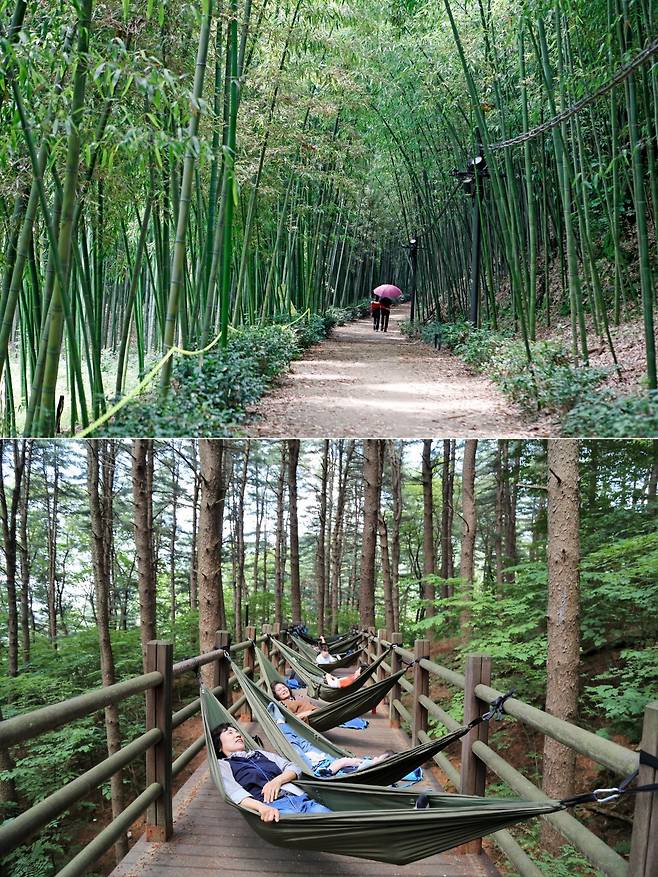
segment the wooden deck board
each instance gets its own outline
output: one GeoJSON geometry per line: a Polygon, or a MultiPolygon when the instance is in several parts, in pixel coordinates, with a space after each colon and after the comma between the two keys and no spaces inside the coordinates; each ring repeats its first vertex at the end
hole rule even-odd
{"type": "MultiPolygon", "coordinates": [[[[253,832],[239,813],[223,802],[204,762],[174,797],[174,836],[170,842],[161,844],[147,843],[143,836],[109,877],[247,877],[253,875],[304,877],[310,874],[326,877],[446,877],[491,877],[497,873],[486,856],[462,855],[451,852],[438,855],[404,867],[322,853],[287,850],[270,845],[253,832]]],[[[357,754],[377,754],[386,749],[398,751],[409,747],[409,740],[402,731],[390,728],[385,712],[367,715],[370,724],[366,732],[335,728],[326,735],[339,745],[357,754]]],[[[413,786],[417,791],[441,789],[428,770],[425,780],[413,786]]]]}

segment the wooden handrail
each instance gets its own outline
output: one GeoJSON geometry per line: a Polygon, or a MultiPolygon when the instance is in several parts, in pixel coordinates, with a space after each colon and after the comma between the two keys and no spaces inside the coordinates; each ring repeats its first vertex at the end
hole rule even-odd
{"type": "MultiPolygon", "coordinates": [[[[654,796],[644,795],[637,798],[634,804],[643,816],[635,820],[631,856],[632,867],[627,861],[569,813],[561,812],[544,817],[597,867],[610,877],[629,877],[632,868],[633,877],[649,877],[658,857],[658,841],[640,837],[638,822],[650,824],[654,796]]],[[[632,773],[638,767],[638,754],[575,725],[555,717],[515,698],[509,698],[504,705],[504,711],[523,723],[558,741],[622,776],[632,773]]],[[[390,697],[391,717],[400,715],[410,726],[419,742],[428,742],[430,738],[423,727],[418,727],[418,716],[427,715],[440,721],[451,732],[461,725],[417,686],[402,678],[399,686],[412,696],[412,710],[407,709],[398,698],[390,697]]],[[[516,792],[531,800],[547,800],[546,795],[499,755],[485,741],[474,739],[467,748],[462,741],[463,757],[474,759],[491,769],[516,792]]],[[[421,656],[425,648],[424,641],[416,641],[416,677],[419,669],[465,692],[482,704],[492,703],[503,693],[489,684],[478,683],[476,678],[466,676],[421,656]]],[[[509,833],[496,832],[492,837],[524,877],[537,877],[538,869],[509,833]]],[[[658,704],[649,704],[646,711],[643,745],[651,751],[658,748],[658,704]]],[[[459,773],[443,753],[438,753],[433,759],[459,790],[463,791],[459,773]]],[[[413,661],[414,653],[395,645],[392,653],[413,661]]],[[[371,638],[386,646],[392,644],[380,636],[371,638]]],[[[383,667],[391,672],[394,661],[383,667]]]]}
{"type": "Polygon", "coordinates": [[[22,743],[39,735],[67,723],[95,712],[110,704],[115,704],[129,697],[162,684],[163,676],[158,672],[145,674],[56,703],[0,722],[0,748],[8,748],[18,743],[22,743]]]}

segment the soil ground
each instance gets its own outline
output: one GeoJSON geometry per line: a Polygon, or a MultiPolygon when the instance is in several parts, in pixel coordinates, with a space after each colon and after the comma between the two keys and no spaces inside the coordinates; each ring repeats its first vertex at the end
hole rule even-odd
{"type": "Polygon", "coordinates": [[[557,423],[547,418],[535,422],[527,420],[519,409],[505,398],[490,380],[476,373],[448,351],[437,351],[425,343],[408,341],[399,330],[400,322],[409,318],[409,304],[403,304],[393,309],[388,333],[374,332],[370,319],[363,319],[335,329],[329,339],[311,348],[252,410],[252,418],[245,428],[245,435],[251,437],[326,437],[420,438],[431,436],[454,437],[511,437],[556,435],[557,423]]]}

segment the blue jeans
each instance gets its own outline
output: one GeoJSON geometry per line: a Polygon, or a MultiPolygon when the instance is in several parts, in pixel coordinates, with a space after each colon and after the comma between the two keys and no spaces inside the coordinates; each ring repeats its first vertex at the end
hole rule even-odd
{"type": "Polygon", "coordinates": [[[284,813],[327,813],[332,811],[310,798],[306,794],[300,795],[287,795],[283,794],[269,805],[284,813]]]}

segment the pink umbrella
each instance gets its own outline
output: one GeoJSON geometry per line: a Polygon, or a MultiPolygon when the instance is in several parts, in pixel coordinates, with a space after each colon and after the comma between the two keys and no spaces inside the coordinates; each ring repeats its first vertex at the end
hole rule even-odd
{"type": "Polygon", "coordinates": [[[385,284],[375,288],[373,294],[381,298],[395,299],[400,297],[402,294],[402,290],[395,286],[390,284],[385,284]]]}

